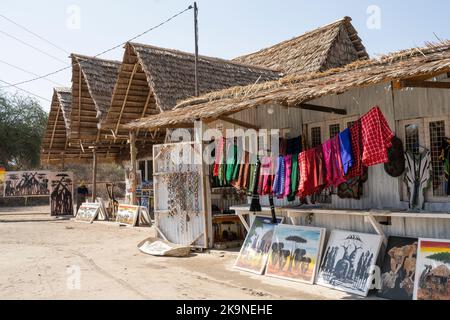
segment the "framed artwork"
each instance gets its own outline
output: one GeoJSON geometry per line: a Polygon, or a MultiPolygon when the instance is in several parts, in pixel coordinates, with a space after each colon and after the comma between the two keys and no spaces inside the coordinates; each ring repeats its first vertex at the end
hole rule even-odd
{"type": "Polygon", "coordinates": [[[380,297],[395,300],[413,300],[414,284],[418,243],[418,238],[411,238],[390,236],[389,239],[381,270],[381,288],[377,294],[380,297]]]}
{"type": "Polygon", "coordinates": [[[74,216],[73,199],[73,172],[58,172],[56,173],[51,173],[50,177],[51,195],[50,193],[51,215],[54,216],[74,216]]]}
{"type": "Polygon", "coordinates": [[[313,284],[320,261],[321,252],[323,245],[326,232],[326,229],[300,226],[280,225],[275,227],[270,253],[267,264],[266,271],[267,276],[279,278],[299,282],[313,284]]]}
{"type": "Polygon", "coordinates": [[[347,231],[333,230],[330,236],[324,256],[321,263],[316,283],[320,285],[338,290],[366,297],[372,286],[377,258],[382,242],[382,237],[379,235],[358,233],[347,231]]]}
{"type": "Polygon", "coordinates": [[[135,227],[138,221],[139,210],[139,206],[120,204],[119,206],[116,220],[119,224],[132,226],[135,227]]]}
{"type": "Polygon", "coordinates": [[[0,168],[0,197],[2,197],[4,196],[5,182],[4,184],[6,177],[6,172],[5,168],[1,167],[0,168]]]}
{"type": "Polygon", "coordinates": [[[78,222],[82,222],[93,223],[99,214],[99,213],[101,209],[101,204],[99,203],[83,203],[80,207],[76,217],[76,221],[78,222]]]}
{"type": "Polygon", "coordinates": [[[50,172],[46,171],[22,171],[18,172],[6,172],[4,192],[4,197],[48,197],[50,194],[50,172]]]}
{"type": "Polygon", "coordinates": [[[450,300],[450,240],[424,239],[419,239],[419,243],[417,255],[416,274],[414,288],[414,300],[450,300]]]}
{"type": "Polygon", "coordinates": [[[272,219],[269,217],[256,216],[254,221],[241,249],[240,253],[235,263],[234,268],[258,274],[263,274],[267,261],[272,242],[275,226],[283,222],[283,218],[277,218],[277,224],[272,224],[272,219]]]}

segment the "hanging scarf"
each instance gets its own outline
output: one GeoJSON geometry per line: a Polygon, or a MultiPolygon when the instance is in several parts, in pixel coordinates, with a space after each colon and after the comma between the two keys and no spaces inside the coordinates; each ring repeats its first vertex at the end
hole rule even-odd
{"type": "Polygon", "coordinates": [[[285,165],[285,183],[284,192],[282,196],[282,198],[288,197],[290,195],[291,191],[291,185],[292,165],[292,155],[289,155],[284,157],[285,165]]]}
{"type": "Polygon", "coordinates": [[[228,147],[226,166],[226,183],[229,184],[232,182],[234,174],[236,163],[237,165],[237,146],[234,144],[230,143],[228,147]]]}
{"type": "Polygon", "coordinates": [[[288,201],[291,202],[295,200],[298,186],[299,178],[299,169],[298,158],[298,154],[292,156],[292,165],[291,182],[290,193],[288,196],[288,201]]]}

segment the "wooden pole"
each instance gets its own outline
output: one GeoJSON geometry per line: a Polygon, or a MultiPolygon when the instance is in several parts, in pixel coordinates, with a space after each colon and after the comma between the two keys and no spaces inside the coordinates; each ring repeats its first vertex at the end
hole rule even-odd
{"type": "Polygon", "coordinates": [[[199,52],[198,43],[198,9],[197,4],[198,3],[194,2],[194,12],[195,40],[195,96],[198,97],[199,95],[199,88],[198,69],[199,52]]]}
{"type": "Polygon", "coordinates": [[[92,198],[92,202],[94,202],[96,201],[97,191],[97,151],[95,147],[94,146],[93,153],[93,175],[92,198]]]}
{"type": "Polygon", "coordinates": [[[135,132],[130,132],[130,147],[131,165],[132,169],[131,178],[131,185],[132,189],[131,204],[134,205],[137,203],[136,193],[137,185],[137,157],[136,140],[136,136],[135,132]]]}

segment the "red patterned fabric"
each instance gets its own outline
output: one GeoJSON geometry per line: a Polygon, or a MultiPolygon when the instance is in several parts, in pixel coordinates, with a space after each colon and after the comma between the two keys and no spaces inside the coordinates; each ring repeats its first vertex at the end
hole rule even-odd
{"type": "Polygon", "coordinates": [[[367,167],[388,162],[388,150],[392,145],[392,140],[395,135],[390,128],[379,107],[374,107],[365,115],[361,118],[363,151],[362,160],[363,165],[367,166],[367,167]]]}
{"type": "Polygon", "coordinates": [[[298,195],[303,198],[314,194],[322,191],[324,187],[324,179],[325,173],[322,146],[317,147],[304,152],[300,153],[299,158],[300,178],[300,182],[298,190],[298,195]]]}
{"type": "Polygon", "coordinates": [[[338,135],[323,144],[322,147],[325,168],[326,172],[325,185],[326,188],[331,187],[336,187],[345,182],[343,167],[340,155],[340,148],[339,137],[338,135]]]}
{"type": "Polygon", "coordinates": [[[220,166],[223,164],[223,160],[225,143],[225,138],[222,138],[218,140],[216,144],[215,157],[215,163],[214,167],[213,174],[214,177],[218,177],[219,175],[220,166]]]}
{"type": "Polygon", "coordinates": [[[353,165],[350,169],[346,177],[349,179],[362,176],[362,152],[363,148],[362,144],[361,127],[361,120],[357,120],[351,127],[350,130],[352,150],[353,161],[354,159],[353,165]]]}

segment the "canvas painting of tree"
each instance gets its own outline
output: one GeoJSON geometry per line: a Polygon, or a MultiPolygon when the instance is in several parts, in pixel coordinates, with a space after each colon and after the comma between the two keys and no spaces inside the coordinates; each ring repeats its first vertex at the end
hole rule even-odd
{"type": "Polygon", "coordinates": [[[450,300],[450,240],[426,239],[420,239],[419,244],[416,269],[416,276],[414,288],[414,300],[450,300]]]}

